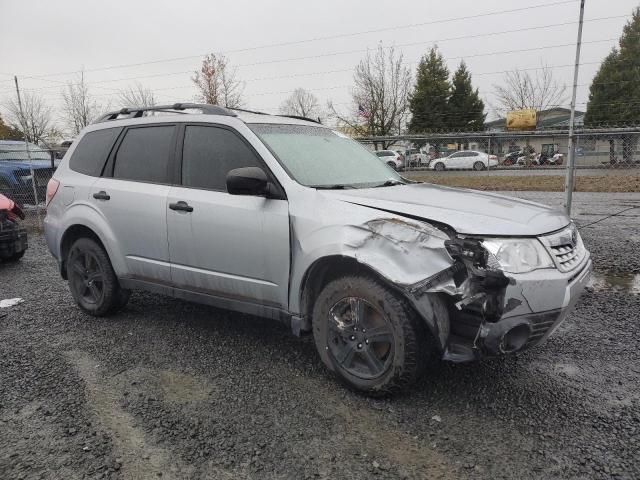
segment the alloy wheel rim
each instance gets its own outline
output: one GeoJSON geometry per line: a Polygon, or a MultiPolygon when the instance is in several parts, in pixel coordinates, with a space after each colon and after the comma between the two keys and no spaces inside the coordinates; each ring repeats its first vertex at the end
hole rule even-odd
{"type": "Polygon", "coordinates": [[[386,372],[393,360],[395,350],[393,332],[388,319],[380,310],[364,299],[357,297],[346,297],[335,303],[329,312],[329,324],[328,349],[334,361],[344,370],[350,374],[363,379],[376,379],[386,372]]]}
{"type": "Polygon", "coordinates": [[[89,304],[99,304],[104,296],[104,272],[100,263],[95,255],[89,252],[78,252],[73,258],[71,265],[69,265],[70,272],[69,277],[70,282],[76,296],[89,304]]]}

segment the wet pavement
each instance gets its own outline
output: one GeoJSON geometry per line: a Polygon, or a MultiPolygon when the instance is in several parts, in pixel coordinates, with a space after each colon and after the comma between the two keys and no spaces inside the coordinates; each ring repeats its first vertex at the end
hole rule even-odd
{"type": "MultiPolygon", "coordinates": [[[[0,478],[221,479],[398,479],[640,479],[640,301],[640,208],[640,194],[608,194],[576,193],[574,213],[585,242],[593,254],[595,279],[572,315],[544,345],[518,355],[477,364],[457,365],[434,362],[414,390],[390,399],[372,400],[345,389],[328,374],[317,357],[311,337],[295,338],[284,327],[265,320],[143,293],[135,293],[126,309],[111,318],[93,319],[76,308],[41,237],[31,236],[31,247],[19,265],[0,265],[0,299],[22,297],[25,302],[0,310],[0,478]]],[[[517,196],[560,206],[564,197],[560,193],[516,192],[517,196]]]]}

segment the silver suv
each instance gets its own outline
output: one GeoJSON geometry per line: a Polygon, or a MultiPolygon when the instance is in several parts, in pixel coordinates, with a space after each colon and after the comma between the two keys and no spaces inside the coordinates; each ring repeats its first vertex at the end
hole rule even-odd
{"type": "Polygon", "coordinates": [[[79,307],[91,315],[104,316],[124,307],[132,289],[141,289],[283,321],[297,334],[311,331],[323,364],[350,386],[373,395],[386,395],[414,382],[432,354],[456,362],[512,353],[543,342],[570,313],[590,276],[591,260],[575,227],[565,214],[539,204],[488,193],[443,187],[406,180],[356,142],[341,133],[309,120],[226,109],[211,105],[179,104],[143,109],[126,109],[109,114],[83,131],[64,158],[48,187],[45,229],[48,245],[79,307]]]}

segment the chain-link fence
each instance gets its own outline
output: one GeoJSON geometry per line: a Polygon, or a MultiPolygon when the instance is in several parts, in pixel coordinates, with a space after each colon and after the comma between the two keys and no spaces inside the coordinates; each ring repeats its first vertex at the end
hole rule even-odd
{"type": "MultiPolygon", "coordinates": [[[[420,176],[436,183],[488,190],[562,190],[568,162],[568,132],[564,130],[537,130],[522,132],[493,131],[473,132],[440,132],[428,134],[362,138],[358,139],[370,149],[378,152],[380,159],[411,176],[420,176]],[[520,177],[517,182],[510,181],[516,176],[520,177]]],[[[575,133],[575,164],[579,189],[581,180],[588,178],[602,191],[638,191],[638,179],[640,175],[640,127],[579,129],[575,133]],[[635,187],[624,189],[635,181],[635,187]]],[[[24,142],[0,141],[0,193],[13,199],[22,206],[27,216],[35,220],[38,213],[44,214],[47,184],[65,153],[66,148],[43,148],[30,144],[28,154],[24,142]]]]}
{"type": "Polygon", "coordinates": [[[48,183],[64,154],[67,149],[61,148],[46,149],[30,143],[28,150],[23,141],[0,141],[0,194],[7,196],[16,202],[21,206],[27,217],[35,218],[37,214],[43,211],[46,198],[46,189],[48,183]]]}
{"type": "MultiPolygon", "coordinates": [[[[380,151],[379,157],[389,163],[397,163],[398,157],[393,159],[392,152],[399,156],[401,170],[476,170],[480,171],[495,170],[519,170],[525,167],[533,168],[537,167],[561,170],[568,166],[568,134],[566,130],[536,130],[523,132],[486,131],[482,132],[442,132],[427,134],[361,138],[357,139],[373,151],[380,151]]],[[[640,167],[640,127],[581,129],[575,131],[575,167],[581,169],[640,167]]]]}

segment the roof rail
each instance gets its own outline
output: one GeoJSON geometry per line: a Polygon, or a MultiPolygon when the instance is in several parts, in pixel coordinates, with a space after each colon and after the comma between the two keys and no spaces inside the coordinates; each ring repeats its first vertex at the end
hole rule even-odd
{"type": "Polygon", "coordinates": [[[107,113],[94,122],[98,123],[106,121],[115,120],[121,115],[129,115],[129,118],[139,118],[143,116],[144,112],[152,112],[185,113],[183,110],[191,109],[200,110],[202,114],[232,116],[238,116],[228,109],[216,105],[206,104],[184,103],[177,103],[168,105],[160,105],[148,107],[126,107],[119,110],[107,113]]]}
{"type": "Polygon", "coordinates": [[[241,112],[254,114],[261,115],[272,115],[270,114],[265,112],[250,110],[241,108],[233,107],[226,107],[230,110],[238,111],[241,112]]]}
{"type": "Polygon", "coordinates": [[[280,116],[288,118],[296,119],[301,120],[308,121],[319,124],[322,124],[319,118],[317,119],[313,119],[308,117],[295,115],[280,115],[280,116]]]}
{"type": "MultiPolygon", "coordinates": [[[[318,119],[314,119],[302,116],[294,115],[275,115],[277,116],[296,119],[300,120],[309,121],[315,123],[321,124],[321,121],[318,119]]],[[[259,111],[255,111],[241,108],[227,107],[230,110],[254,114],[263,115],[274,115],[269,113],[259,111]]]]}

